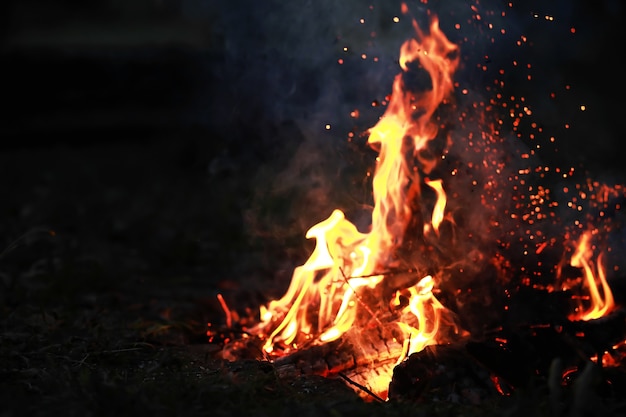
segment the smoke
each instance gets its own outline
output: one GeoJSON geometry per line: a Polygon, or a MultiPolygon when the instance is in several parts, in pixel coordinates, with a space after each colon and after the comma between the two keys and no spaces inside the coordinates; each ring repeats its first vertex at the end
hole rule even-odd
{"type": "MultiPolygon", "coordinates": [[[[290,2],[256,2],[241,0],[221,6],[218,30],[223,38],[225,56],[221,67],[215,70],[222,80],[223,96],[227,96],[217,118],[233,142],[231,148],[259,147],[258,141],[267,144],[262,152],[273,152],[261,161],[254,175],[254,191],[245,219],[250,235],[300,245],[308,228],[325,218],[336,208],[342,209],[362,230],[367,228],[372,203],[370,176],[373,171],[376,153],[365,144],[367,130],[375,124],[384,111],[383,103],[390,92],[394,76],[399,72],[398,57],[402,43],[415,35],[411,20],[415,18],[421,28],[428,29],[429,15],[438,14],[443,31],[453,42],[462,44],[463,66],[456,77],[460,86],[471,93],[472,100],[482,101],[487,76],[476,69],[476,64],[483,61],[491,46],[486,24],[473,18],[477,13],[465,1],[432,3],[427,6],[418,2],[408,2],[409,16],[401,14],[401,1],[347,2],[298,0],[290,2]],[[453,26],[462,22],[460,30],[453,26]]],[[[482,154],[471,154],[475,166],[479,166],[482,154]]],[[[470,155],[459,153],[464,164],[471,162],[470,155]]],[[[304,260],[290,260],[295,266],[304,260]]],[[[478,218],[469,222],[478,227],[478,218]]]]}
{"type": "Polygon", "coordinates": [[[358,213],[371,202],[366,173],[373,165],[375,154],[366,148],[363,134],[382,113],[382,106],[372,107],[372,102],[382,102],[390,90],[394,75],[398,72],[397,61],[400,45],[411,33],[410,29],[394,27],[393,17],[399,15],[399,5],[391,12],[390,2],[374,2],[374,8],[363,2],[308,1],[304,0],[256,2],[241,0],[235,3],[221,4],[219,30],[222,34],[225,54],[222,65],[215,71],[222,80],[224,106],[217,106],[220,116],[215,118],[232,142],[230,147],[241,150],[259,146],[258,141],[267,144],[263,151],[264,155],[255,173],[253,198],[245,217],[251,235],[291,242],[302,241],[307,229],[330,214],[335,207],[358,213]],[[355,132],[354,142],[347,141],[349,132],[355,132]],[[356,109],[359,114],[358,118],[350,116],[356,109]]]}
{"type": "MultiPolygon", "coordinates": [[[[495,252],[502,249],[503,241],[496,233],[507,233],[521,253],[535,249],[536,230],[561,237],[564,227],[559,222],[539,221],[529,224],[519,219],[534,206],[519,194],[535,194],[538,187],[562,186],[560,176],[536,174],[543,169],[585,164],[610,170],[616,156],[607,153],[615,143],[614,127],[598,109],[606,109],[602,94],[589,94],[595,88],[576,75],[575,67],[589,68],[589,59],[599,59],[598,44],[609,35],[592,32],[604,13],[621,7],[610,0],[594,6],[590,17],[582,4],[563,1],[553,3],[531,2],[512,7],[501,2],[430,1],[426,4],[416,1],[408,2],[410,16],[402,16],[399,1],[348,2],[295,0],[289,2],[240,0],[219,5],[217,31],[223,40],[224,62],[214,70],[221,81],[215,123],[227,132],[232,150],[258,148],[262,154],[253,178],[254,192],[244,218],[250,234],[263,239],[275,239],[283,245],[310,245],[302,240],[307,229],[329,215],[334,208],[341,208],[361,229],[367,226],[372,191],[367,174],[373,172],[375,153],[365,145],[366,131],[375,124],[384,111],[383,103],[391,88],[393,77],[400,71],[397,61],[401,44],[414,34],[409,18],[414,17],[422,28],[427,28],[429,13],[439,16],[442,31],[461,48],[461,65],[456,74],[456,108],[450,114],[440,113],[449,126],[446,133],[455,144],[448,150],[448,161],[439,168],[442,177],[459,168],[446,190],[458,198],[449,200],[449,210],[459,215],[457,227],[472,237],[461,244],[470,266],[475,248],[495,252]],[[499,139],[492,142],[486,133],[495,130],[499,139]],[[587,104],[587,112],[581,112],[581,104],[587,104]],[[600,164],[594,158],[607,158],[600,164]]],[[[294,266],[302,263],[308,252],[303,250],[288,262],[294,266]]]]}

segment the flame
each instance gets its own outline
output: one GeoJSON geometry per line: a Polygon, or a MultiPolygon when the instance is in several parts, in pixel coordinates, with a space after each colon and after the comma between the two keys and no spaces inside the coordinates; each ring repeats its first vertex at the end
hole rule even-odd
{"type": "MultiPolygon", "coordinates": [[[[282,297],[260,307],[260,321],[245,331],[261,340],[263,352],[272,359],[307,346],[323,345],[347,337],[357,350],[360,334],[374,325],[382,331],[394,326],[393,339],[384,341],[395,365],[429,345],[447,341],[442,328],[449,311],[435,296],[438,280],[437,274],[420,273],[421,265],[411,265],[411,283],[402,283],[387,293],[381,290],[391,273],[402,261],[398,255],[405,242],[419,233],[433,241],[439,238],[441,226],[446,219],[454,226],[452,215],[446,212],[447,199],[443,179],[432,178],[439,157],[428,157],[429,143],[438,137],[438,126],[433,115],[439,106],[447,101],[453,91],[453,76],[459,64],[459,47],[448,40],[439,27],[438,17],[432,16],[427,34],[413,21],[416,37],[405,42],[400,49],[399,65],[401,72],[395,76],[386,110],[377,123],[368,130],[368,145],[378,151],[372,185],[373,206],[369,231],[361,231],[338,209],[306,232],[306,239],[315,239],[315,247],[307,261],[294,270],[288,289],[282,297]],[[413,71],[426,71],[432,83],[417,90],[407,83],[407,74],[413,71]],[[381,305],[388,308],[387,315],[363,299],[379,299],[390,295],[381,305]],[[434,204],[424,201],[422,190],[426,185],[437,196],[434,204]],[[397,341],[398,349],[388,347],[397,341]]],[[[585,294],[572,297],[576,303],[569,320],[593,320],[609,314],[615,307],[613,296],[608,284],[601,254],[594,259],[594,247],[591,242],[596,230],[588,230],[582,234],[568,263],[582,272],[582,277],[566,278],[560,288],[581,290],[585,294]]],[[[373,358],[364,372],[369,390],[379,395],[385,395],[391,378],[391,369],[378,369],[373,358]]],[[[607,208],[610,193],[617,193],[617,189],[602,187],[595,201],[607,208]]],[[[553,240],[537,243],[535,255],[551,250],[553,240]]],[[[228,326],[232,323],[231,313],[220,294],[219,301],[225,313],[228,326]]],[[[540,189],[533,203],[547,200],[547,190],[540,189]]],[[[531,224],[535,221],[529,212],[520,217],[531,224]]],[[[498,378],[494,377],[494,385],[505,395],[498,378]]],[[[601,363],[618,360],[604,354],[601,363]]],[[[408,13],[407,5],[402,4],[402,13],[408,13]]],[[[574,208],[575,198],[567,205],[574,208]]],[[[537,220],[542,218],[536,206],[537,220]]],[[[564,272],[558,268],[557,279],[564,272]]],[[[559,287],[548,285],[550,291],[559,287]]],[[[352,115],[358,117],[356,109],[352,115]]]]}
{"type": "MultiPolygon", "coordinates": [[[[440,311],[446,308],[436,299],[432,292],[435,283],[433,276],[427,275],[416,284],[405,291],[409,300],[408,305],[402,309],[402,319],[397,323],[406,334],[410,335],[403,343],[402,355],[398,358],[398,363],[411,354],[422,350],[436,338],[439,327],[440,311]],[[412,320],[416,322],[416,328],[409,324],[412,320]]],[[[392,302],[397,306],[401,305],[400,297],[403,292],[399,291],[392,302]]]]}
{"type": "Polygon", "coordinates": [[[263,334],[264,327],[273,324],[275,316],[283,319],[267,337],[263,350],[271,354],[274,343],[292,344],[299,335],[302,340],[309,340],[317,333],[317,343],[323,343],[335,340],[348,330],[354,321],[356,314],[356,294],[358,289],[365,286],[374,287],[382,280],[382,276],[361,277],[371,269],[370,250],[365,244],[366,235],[359,232],[355,226],[346,219],[344,213],[336,209],[330,217],[307,230],[306,238],[316,238],[315,249],[305,264],[295,269],[290,286],[284,296],[279,300],[270,302],[268,306],[261,308],[261,323],[253,329],[263,334]],[[309,306],[317,306],[318,313],[315,322],[310,321],[309,306]]]}
{"type": "Polygon", "coordinates": [[[585,306],[583,302],[583,297],[577,297],[578,303],[574,310],[569,316],[570,320],[590,320],[599,318],[611,312],[615,306],[611,289],[606,279],[606,275],[603,265],[603,257],[601,253],[598,257],[595,263],[592,258],[593,254],[593,249],[591,243],[592,231],[585,231],[581,236],[577,244],[576,249],[570,260],[570,265],[577,268],[581,268],[584,274],[582,285],[588,292],[589,297],[589,305],[585,306]]]}
{"type": "Polygon", "coordinates": [[[419,159],[422,165],[421,169],[428,174],[434,166],[434,162],[421,158],[420,153],[437,134],[437,126],[431,120],[433,113],[439,105],[451,92],[453,88],[452,76],[459,63],[458,46],[450,42],[439,28],[438,18],[433,17],[430,27],[430,36],[426,37],[417,24],[413,22],[417,37],[406,42],[401,47],[399,64],[404,72],[409,72],[409,64],[417,60],[430,75],[432,82],[432,89],[417,95],[407,89],[403,80],[403,73],[398,74],[394,79],[391,98],[385,113],[379,121],[370,131],[368,144],[380,148],[376,173],[373,180],[373,192],[375,204],[372,220],[371,240],[379,255],[389,254],[392,245],[400,245],[404,231],[413,214],[411,203],[420,193],[419,173],[407,161],[406,154],[410,153],[419,159]]]}
{"type": "MultiPolygon", "coordinates": [[[[426,184],[436,191],[437,195],[437,200],[435,205],[433,211],[431,222],[436,234],[440,233],[439,232],[439,226],[444,218],[445,208],[447,199],[444,189],[443,191],[442,180],[425,180],[426,184]]],[[[425,234],[427,231],[425,229],[425,234]]]]}
{"type": "MultiPolygon", "coordinates": [[[[432,211],[430,224],[424,224],[424,234],[432,229],[437,233],[445,213],[446,197],[441,180],[421,180],[420,171],[429,174],[436,162],[425,158],[420,154],[437,135],[438,127],[432,120],[433,113],[453,90],[452,76],[459,63],[458,46],[449,41],[441,31],[437,17],[432,17],[428,36],[413,22],[417,37],[402,44],[399,62],[402,71],[395,77],[387,109],[376,125],[369,130],[368,144],[379,151],[373,181],[374,205],[369,233],[362,233],[347,219],[341,210],[335,210],[328,218],[309,229],[305,236],[316,241],[315,248],[307,261],[294,270],[291,282],[284,296],[260,308],[260,322],[250,329],[249,333],[259,336],[264,342],[262,348],[268,355],[278,355],[275,348],[280,345],[280,354],[286,354],[304,344],[317,345],[336,340],[349,331],[357,319],[365,314],[376,323],[377,314],[361,302],[360,297],[366,289],[375,289],[386,278],[383,272],[393,266],[394,250],[401,245],[421,193],[421,184],[425,183],[437,193],[437,200],[432,211]],[[432,83],[426,91],[416,92],[405,86],[404,75],[418,66],[429,73],[432,83]]],[[[432,293],[437,283],[435,276],[422,276],[415,285],[397,292],[390,304],[400,318],[396,322],[402,337],[402,349],[397,354],[397,361],[437,341],[440,317],[444,308],[432,293]],[[405,306],[401,300],[408,300],[405,306]]],[[[385,383],[371,379],[370,386],[388,385],[391,376],[387,374],[385,383]]]]}

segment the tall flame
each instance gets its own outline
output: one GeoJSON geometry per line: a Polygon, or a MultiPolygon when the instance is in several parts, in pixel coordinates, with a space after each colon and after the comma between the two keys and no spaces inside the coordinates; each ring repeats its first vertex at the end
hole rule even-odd
{"type": "MultiPolygon", "coordinates": [[[[361,314],[376,315],[360,302],[360,296],[366,288],[375,289],[385,278],[384,271],[390,268],[394,250],[400,246],[415,210],[416,201],[420,197],[422,182],[435,190],[437,197],[431,216],[430,224],[424,225],[424,231],[437,230],[444,217],[446,198],[441,180],[422,180],[419,172],[430,173],[435,163],[420,154],[437,135],[437,126],[432,120],[435,110],[453,90],[452,76],[459,63],[458,46],[449,41],[440,30],[438,19],[433,16],[428,36],[413,22],[417,37],[402,44],[399,62],[402,72],[395,77],[387,109],[376,125],[369,130],[368,144],[379,150],[373,181],[374,208],[372,212],[371,227],[368,233],[362,233],[347,219],[342,211],[336,210],[325,220],[310,228],[305,237],[316,239],[316,245],[309,259],[294,270],[291,283],[283,297],[261,308],[261,321],[248,331],[264,339],[263,350],[272,355],[278,344],[284,354],[305,344],[324,344],[338,339],[350,329],[361,314]],[[405,83],[405,74],[418,66],[429,73],[432,85],[420,92],[411,91],[405,83]]],[[[441,312],[444,308],[432,293],[437,280],[429,275],[419,279],[417,284],[397,294],[391,304],[400,311],[401,321],[396,324],[403,337],[403,349],[397,360],[436,342],[441,312]],[[408,303],[402,304],[402,299],[409,299],[408,303]]]]}
{"type": "MultiPolygon", "coordinates": [[[[393,245],[400,245],[405,229],[413,214],[411,203],[421,193],[419,174],[416,168],[407,161],[407,153],[414,157],[420,158],[421,169],[428,174],[434,166],[434,162],[425,160],[419,154],[436,135],[438,126],[431,121],[434,112],[442,101],[450,94],[453,88],[452,76],[459,63],[458,46],[450,42],[440,30],[438,19],[433,17],[430,27],[430,36],[425,36],[414,20],[413,24],[418,38],[404,42],[401,48],[399,62],[403,72],[397,75],[394,80],[392,93],[387,110],[380,120],[370,131],[369,144],[380,148],[376,173],[373,180],[373,190],[375,205],[372,217],[371,245],[377,249],[376,253],[382,256],[388,253],[393,245]],[[403,75],[410,70],[409,65],[417,61],[431,75],[432,89],[416,94],[405,87],[403,75]]],[[[443,216],[443,208],[440,204],[436,216],[443,216]]]]}

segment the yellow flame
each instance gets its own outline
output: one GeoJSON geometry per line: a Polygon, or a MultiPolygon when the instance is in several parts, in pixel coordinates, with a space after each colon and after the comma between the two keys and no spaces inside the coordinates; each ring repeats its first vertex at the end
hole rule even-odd
{"type": "MultiPolygon", "coordinates": [[[[418,172],[407,160],[406,154],[419,158],[419,154],[437,134],[437,125],[430,120],[436,108],[453,89],[452,76],[459,63],[458,46],[450,42],[439,28],[438,18],[434,17],[430,26],[430,36],[426,36],[414,21],[417,37],[402,44],[399,63],[404,72],[409,71],[409,63],[416,61],[429,73],[432,81],[432,89],[417,94],[406,89],[402,72],[394,78],[392,93],[386,112],[375,126],[370,129],[368,143],[379,149],[376,172],[373,181],[373,192],[375,204],[372,219],[371,245],[378,249],[374,252],[385,256],[393,246],[401,245],[404,231],[413,214],[410,202],[420,195],[420,180],[418,172]]],[[[432,169],[434,162],[420,159],[422,170],[427,173],[432,169]]]]}
{"type": "MultiPolygon", "coordinates": [[[[281,346],[281,352],[286,353],[306,343],[321,344],[338,339],[354,325],[361,302],[360,294],[367,288],[374,290],[386,277],[379,272],[388,269],[393,250],[401,245],[423,182],[436,191],[437,199],[431,217],[431,227],[437,232],[444,215],[446,197],[441,180],[422,180],[420,172],[430,173],[436,162],[422,158],[420,153],[437,134],[438,126],[430,120],[435,110],[453,88],[452,76],[459,63],[458,47],[449,41],[441,31],[436,17],[431,20],[429,36],[425,35],[414,21],[417,37],[402,44],[399,62],[402,72],[395,77],[387,109],[376,125],[369,130],[368,144],[379,151],[373,181],[374,208],[369,233],[362,233],[347,219],[342,211],[336,210],[325,220],[310,228],[305,235],[317,241],[309,260],[294,270],[291,283],[283,297],[261,308],[261,321],[248,331],[264,340],[263,351],[273,353],[277,344],[281,346]],[[432,84],[420,92],[410,91],[405,84],[403,74],[418,65],[430,74],[432,84]]],[[[407,306],[397,305],[400,310],[397,324],[404,336],[402,352],[398,352],[398,361],[436,341],[441,312],[444,308],[434,296],[435,279],[430,274],[411,287],[398,293],[408,300],[407,306]]],[[[365,306],[368,315],[375,314],[365,306]]],[[[381,383],[371,380],[370,386],[381,383]]]]}
{"type": "Polygon", "coordinates": [[[443,220],[447,198],[443,188],[441,180],[426,180],[426,184],[436,191],[437,195],[437,200],[435,206],[433,210],[431,222],[434,230],[438,234],[439,230],[439,226],[443,220]]]}
{"type": "Polygon", "coordinates": [[[402,310],[402,319],[397,324],[409,337],[404,340],[403,345],[403,353],[398,359],[398,363],[411,354],[423,350],[427,345],[435,343],[439,324],[440,316],[439,312],[445,308],[436,298],[432,292],[435,284],[433,277],[428,274],[416,284],[402,292],[397,292],[394,301],[395,306],[400,306],[400,297],[403,292],[408,292],[407,297],[409,300],[408,304],[402,310]]]}
{"type": "Polygon", "coordinates": [[[570,261],[571,266],[577,267],[582,269],[584,273],[583,282],[583,287],[589,292],[590,304],[586,309],[581,300],[575,311],[570,315],[570,319],[575,320],[589,320],[599,318],[609,313],[614,307],[614,301],[611,289],[606,279],[606,275],[602,263],[602,254],[598,255],[596,263],[592,260],[593,250],[590,243],[591,235],[590,230],[582,234],[575,251],[570,261]]]}
{"type": "Polygon", "coordinates": [[[305,264],[295,269],[288,290],[282,298],[270,302],[268,306],[261,309],[262,322],[252,330],[261,332],[267,326],[272,324],[275,317],[283,317],[281,321],[268,336],[263,347],[266,352],[272,352],[274,343],[280,342],[286,345],[291,345],[299,334],[308,339],[321,332],[319,342],[327,342],[337,339],[347,330],[354,321],[356,306],[355,294],[357,289],[364,286],[373,287],[382,280],[382,276],[374,276],[366,278],[357,278],[371,268],[369,249],[363,245],[366,235],[359,232],[353,224],[346,220],[343,211],[335,210],[327,219],[310,228],[305,237],[317,239],[315,249],[305,264]],[[318,306],[317,327],[314,333],[308,310],[310,306],[318,306]]]}

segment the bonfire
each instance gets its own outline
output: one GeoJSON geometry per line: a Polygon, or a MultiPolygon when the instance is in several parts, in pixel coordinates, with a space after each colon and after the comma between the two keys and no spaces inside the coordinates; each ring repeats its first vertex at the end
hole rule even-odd
{"type": "MultiPolygon", "coordinates": [[[[504,396],[522,384],[520,366],[532,366],[538,374],[553,375],[558,366],[558,382],[565,384],[589,362],[601,366],[619,366],[623,360],[624,315],[613,297],[603,253],[607,236],[614,228],[602,213],[618,209],[624,188],[591,181],[576,187],[579,196],[566,204],[581,212],[583,200],[594,213],[571,228],[564,226],[560,236],[550,236],[545,224],[559,224],[559,206],[546,186],[532,184],[529,170],[519,169],[514,157],[524,158],[524,154],[510,155],[497,121],[489,118],[493,103],[471,103],[466,91],[457,91],[454,77],[464,51],[441,31],[437,16],[429,14],[429,25],[424,30],[413,18],[414,37],[401,44],[398,73],[393,82],[384,113],[367,132],[367,144],[377,152],[373,177],[371,220],[367,230],[360,230],[338,209],[306,232],[306,239],[315,239],[315,247],[307,261],[293,271],[291,282],[282,297],[261,306],[253,322],[232,322],[237,316],[220,296],[230,329],[241,324],[243,336],[223,338],[222,358],[233,360],[247,356],[274,362],[281,372],[340,376],[365,397],[387,400],[391,397],[423,395],[428,378],[442,378],[436,364],[467,368],[468,361],[483,370],[494,391],[504,396]],[[521,353],[520,340],[540,353],[521,353]]],[[[572,179],[574,170],[540,168],[537,172],[572,179]]],[[[212,340],[224,332],[211,328],[208,333],[212,340]]],[[[402,5],[402,13],[410,15],[407,5],[402,5]]]]}

